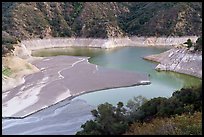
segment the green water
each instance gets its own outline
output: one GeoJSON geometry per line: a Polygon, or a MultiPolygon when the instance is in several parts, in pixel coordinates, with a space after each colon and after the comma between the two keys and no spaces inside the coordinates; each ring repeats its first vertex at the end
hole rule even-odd
{"type": "Polygon", "coordinates": [[[55,56],[61,55],[78,56],[86,56],[93,57],[104,53],[108,51],[103,50],[99,48],[88,48],[70,47],[68,48],[55,48],[41,49],[33,51],[32,54],[34,56],[40,57],[55,56]]]}
{"type": "Polygon", "coordinates": [[[118,48],[111,50],[87,48],[60,48],[46,49],[33,52],[33,55],[38,56],[52,56],[61,55],[84,56],[90,56],[89,62],[95,64],[105,67],[110,68],[140,72],[141,73],[150,74],[150,78],[151,84],[149,85],[144,85],[129,87],[104,90],[89,93],[81,95],[73,99],[81,99],[86,100],[89,104],[93,105],[97,105],[102,103],[107,102],[111,103],[115,105],[120,101],[127,103],[127,101],[135,96],[141,95],[149,99],[151,98],[160,96],[165,97],[170,97],[174,91],[181,89],[182,87],[186,87],[197,86],[201,84],[202,80],[194,77],[182,74],[171,72],[158,72],[154,70],[157,64],[153,62],[142,59],[142,57],[153,54],[157,54],[168,50],[163,48],[143,47],[126,47],[124,48],[118,48]]]}

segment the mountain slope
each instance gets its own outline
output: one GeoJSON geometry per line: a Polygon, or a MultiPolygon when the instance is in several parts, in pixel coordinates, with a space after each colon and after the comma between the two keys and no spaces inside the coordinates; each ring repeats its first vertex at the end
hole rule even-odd
{"type": "Polygon", "coordinates": [[[201,35],[202,31],[202,3],[196,2],[136,2],[132,3],[126,2],[2,2],[2,30],[12,36],[14,36],[19,39],[39,38],[50,37],[91,37],[96,38],[119,37],[136,35],[139,36],[166,36],[201,35]]]}
{"type": "Polygon", "coordinates": [[[202,4],[197,2],[194,3],[192,2],[149,2],[143,2],[139,3],[135,3],[130,5],[128,5],[131,14],[120,15],[122,16],[120,18],[122,26],[128,34],[133,35],[138,35],[159,36],[166,35],[166,36],[170,35],[174,36],[193,35],[201,35],[202,33],[202,4]]]}

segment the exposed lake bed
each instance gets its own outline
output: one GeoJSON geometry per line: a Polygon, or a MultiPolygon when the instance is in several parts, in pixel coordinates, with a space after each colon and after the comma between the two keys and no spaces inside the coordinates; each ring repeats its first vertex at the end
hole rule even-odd
{"type": "Polygon", "coordinates": [[[120,87],[137,85],[150,84],[150,82],[147,75],[137,73],[133,72],[127,72],[119,70],[115,70],[103,68],[99,69],[97,65],[92,64],[88,63],[88,57],[61,56],[54,57],[48,57],[41,60],[32,63],[42,71],[26,76],[25,81],[22,85],[15,87],[2,95],[6,94],[2,100],[2,107],[3,117],[17,117],[22,118],[35,112],[50,106],[69,97],[73,97],[87,92],[116,87],[120,87]],[[19,104],[19,106],[15,107],[16,104],[19,104]]]}

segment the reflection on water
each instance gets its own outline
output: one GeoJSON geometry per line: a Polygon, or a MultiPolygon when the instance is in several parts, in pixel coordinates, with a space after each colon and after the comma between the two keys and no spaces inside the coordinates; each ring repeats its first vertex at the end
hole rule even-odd
{"type": "Polygon", "coordinates": [[[55,48],[41,49],[33,51],[32,52],[32,56],[42,57],[53,56],[63,55],[76,56],[85,56],[89,55],[87,56],[92,57],[102,54],[104,54],[106,52],[111,51],[112,50],[108,50],[106,51],[100,48],[92,48],[76,47],[70,47],[66,48],[55,48]]]}
{"type": "Polygon", "coordinates": [[[141,73],[150,74],[150,78],[151,84],[143,86],[145,85],[131,87],[111,89],[94,92],[88,93],[77,97],[74,99],[81,99],[86,100],[89,104],[93,105],[97,105],[106,102],[108,102],[116,105],[118,101],[122,101],[125,103],[134,96],[141,95],[150,98],[161,96],[166,97],[170,97],[173,92],[182,88],[182,87],[186,87],[197,86],[201,84],[202,80],[191,76],[177,73],[173,72],[165,72],[167,71],[158,72],[154,69],[157,64],[146,60],[142,59],[142,57],[153,54],[157,54],[168,50],[164,48],[146,47],[126,47],[124,48],[118,48],[110,50],[103,49],[97,48],[58,48],[46,49],[33,52],[33,55],[38,56],[51,56],[62,55],[83,56],[87,56],[91,57],[89,60],[90,63],[96,64],[104,67],[124,70],[140,72],[141,73]]]}
{"type": "Polygon", "coordinates": [[[154,73],[157,74],[157,77],[162,79],[162,76],[168,75],[169,79],[168,79],[164,81],[160,81],[164,83],[167,82],[169,82],[165,84],[171,83],[172,84],[181,83],[180,86],[181,84],[181,88],[194,87],[198,87],[202,82],[202,80],[198,78],[184,74],[181,74],[173,72],[165,71],[161,71],[163,72],[158,72],[154,73]]]}

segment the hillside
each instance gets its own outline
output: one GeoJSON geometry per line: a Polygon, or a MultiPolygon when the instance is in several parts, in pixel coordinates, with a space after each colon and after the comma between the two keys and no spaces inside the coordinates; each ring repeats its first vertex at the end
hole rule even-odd
{"type": "Polygon", "coordinates": [[[131,36],[176,36],[195,35],[200,36],[202,33],[202,3],[196,2],[136,2],[132,3],[126,2],[21,2],[2,2],[2,31],[20,40],[34,38],[57,37],[82,37],[89,38],[87,37],[98,38],[116,37],[131,36]]]}
{"type": "Polygon", "coordinates": [[[202,7],[201,3],[195,2],[137,2],[139,3],[127,4],[127,7],[129,7],[130,12],[125,14],[122,14],[120,18],[119,18],[121,23],[122,22],[121,28],[122,28],[130,35],[155,36],[169,36],[169,35],[173,36],[194,35],[201,35],[202,33],[202,11],[202,7]]]}

